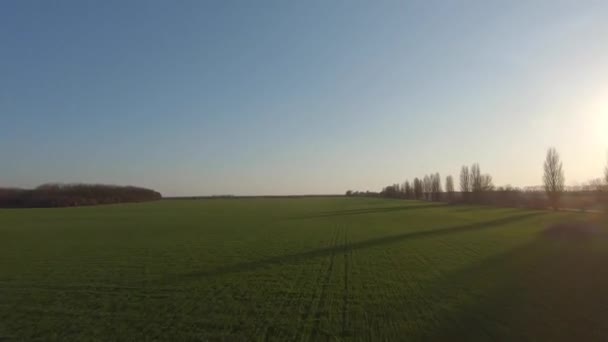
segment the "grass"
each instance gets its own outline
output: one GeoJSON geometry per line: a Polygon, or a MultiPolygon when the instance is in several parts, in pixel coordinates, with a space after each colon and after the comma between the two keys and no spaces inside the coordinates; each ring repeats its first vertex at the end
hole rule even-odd
{"type": "Polygon", "coordinates": [[[305,198],[293,199],[191,200],[62,209],[0,210],[0,341],[9,340],[111,340],[132,341],[155,340],[272,340],[281,341],[364,340],[563,340],[602,341],[608,334],[608,240],[605,220],[599,215],[444,205],[404,201],[360,198],[305,198]]]}

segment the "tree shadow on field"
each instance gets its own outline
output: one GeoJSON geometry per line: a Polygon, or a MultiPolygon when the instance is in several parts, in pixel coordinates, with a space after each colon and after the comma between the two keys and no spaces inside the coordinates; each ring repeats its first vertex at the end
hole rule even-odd
{"type": "Polygon", "coordinates": [[[424,204],[422,205],[398,206],[389,207],[369,208],[342,210],[323,212],[317,214],[305,216],[294,217],[294,219],[308,219],[341,216],[359,215],[403,211],[417,210],[421,209],[438,208],[448,206],[448,204],[424,204]]]}
{"type": "MultiPolygon", "coordinates": [[[[431,230],[414,231],[356,242],[349,245],[350,249],[354,250],[370,248],[412,240],[423,238],[442,236],[473,231],[487,229],[491,229],[541,215],[544,213],[535,212],[525,214],[509,216],[495,220],[479,222],[469,224],[431,230]]],[[[256,270],[275,265],[297,262],[301,261],[330,255],[344,248],[340,245],[336,245],[312,250],[310,251],[277,256],[250,262],[245,262],[218,268],[212,270],[186,273],[172,276],[170,279],[165,280],[169,282],[178,282],[220,276],[229,274],[256,270]]]]}
{"type": "Polygon", "coordinates": [[[531,243],[486,260],[470,268],[448,275],[424,291],[435,300],[435,321],[424,329],[416,336],[411,336],[411,340],[451,341],[456,340],[476,341],[525,340],[552,341],[605,341],[608,334],[608,289],[608,231],[605,224],[589,222],[563,223],[546,228],[531,243]]]}

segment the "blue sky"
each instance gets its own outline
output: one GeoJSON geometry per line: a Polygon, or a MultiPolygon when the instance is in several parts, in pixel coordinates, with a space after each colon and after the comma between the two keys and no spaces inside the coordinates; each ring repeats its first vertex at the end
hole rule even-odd
{"type": "Polygon", "coordinates": [[[377,190],[384,185],[433,172],[456,175],[461,165],[479,162],[483,171],[493,174],[496,185],[535,185],[541,183],[542,163],[547,146],[555,146],[561,152],[569,185],[601,176],[608,148],[608,1],[322,1],[2,1],[0,11],[0,186],[32,187],[44,182],[91,182],[140,185],[157,189],[166,195],[343,193],[347,189],[377,190]]]}

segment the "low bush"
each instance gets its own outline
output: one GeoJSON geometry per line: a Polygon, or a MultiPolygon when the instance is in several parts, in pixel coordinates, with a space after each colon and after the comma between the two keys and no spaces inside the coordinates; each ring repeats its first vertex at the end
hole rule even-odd
{"type": "Polygon", "coordinates": [[[104,204],[134,202],[152,201],[162,199],[161,194],[153,190],[131,186],[120,186],[96,184],[46,184],[33,189],[0,189],[0,207],[9,208],[61,207],[95,205],[104,204]]]}

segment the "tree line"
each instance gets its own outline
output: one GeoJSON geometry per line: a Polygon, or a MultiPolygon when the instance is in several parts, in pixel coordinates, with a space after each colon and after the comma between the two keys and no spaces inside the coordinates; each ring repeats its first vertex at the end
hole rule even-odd
{"type": "Polygon", "coordinates": [[[97,184],[46,184],[33,189],[22,189],[0,188],[0,207],[9,208],[63,207],[134,202],[154,201],[162,198],[160,193],[149,189],[131,186],[121,186],[97,184]]]}
{"type": "MultiPolygon", "coordinates": [[[[442,186],[442,179],[439,173],[435,173],[426,175],[420,178],[416,177],[411,183],[407,180],[401,184],[396,183],[383,188],[379,195],[383,197],[435,201],[440,201],[444,200],[453,201],[457,199],[454,179],[452,175],[448,175],[445,179],[445,192],[442,186]]],[[[482,173],[479,164],[476,163],[470,166],[462,166],[460,176],[460,189],[459,193],[462,201],[474,201],[481,193],[493,191],[495,189],[491,175],[482,173]]]]}
{"type": "MultiPolygon", "coordinates": [[[[543,168],[543,186],[522,189],[510,186],[496,187],[490,174],[482,172],[479,164],[475,163],[470,166],[465,165],[461,167],[459,178],[459,188],[456,192],[454,177],[449,174],[445,179],[445,192],[442,186],[442,179],[439,173],[435,173],[415,178],[411,182],[407,180],[403,183],[397,183],[386,186],[379,192],[360,192],[348,190],[346,196],[364,196],[433,201],[441,201],[453,203],[489,204],[494,205],[539,208],[551,207],[557,210],[562,204],[564,194],[568,189],[565,185],[564,169],[559,154],[555,148],[548,148],[543,168]]],[[[588,186],[583,187],[584,190],[572,191],[565,206],[583,209],[592,205],[596,202],[608,203],[608,163],[606,164],[603,179],[592,180],[588,186]],[[594,190],[592,195],[586,194],[589,190],[594,190]]]]}

